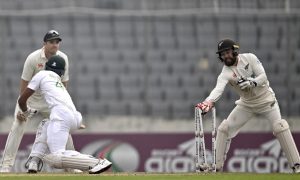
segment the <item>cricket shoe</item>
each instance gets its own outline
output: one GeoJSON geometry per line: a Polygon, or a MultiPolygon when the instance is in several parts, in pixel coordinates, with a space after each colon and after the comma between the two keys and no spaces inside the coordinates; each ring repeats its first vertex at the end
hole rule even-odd
{"type": "Polygon", "coordinates": [[[5,166],[1,168],[0,171],[2,173],[10,173],[11,172],[11,168],[6,166],[5,166]]]}
{"type": "Polygon", "coordinates": [[[38,163],[34,161],[30,161],[30,163],[28,165],[27,173],[37,173],[38,171],[38,163]]]}
{"type": "Polygon", "coordinates": [[[196,166],[196,172],[201,172],[199,173],[205,172],[209,172],[210,167],[206,164],[199,164],[197,165],[196,166]]]}
{"type": "Polygon", "coordinates": [[[83,171],[78,169],[73,169],[73,173],[78,174],[83,173],[83,171]]]}
{"type": "Polygon", "coordinates": [[[104,158],[105,159],[99,159],[99,163],[95,165],[92,169],[89,170],[89,174],[98,174],[103,172],[109,169],[112,165],[112,163],[111,162],[104,158]]]}
{"type": "Polygon", "coordinates": [[[29,157],[29,158],[25,164],[25,168],[27,169],[27,173],[36,173],[41,171],[43,166],[43,162],[40,158],[36,157],[29,157]]]}
{"type": "Polygon", "coordinates": [[[68,168],[63,170],[65,171],[65,172],[77,174],[83,173],[83,171],[78,169],[74,169],[68,168]]]}
{"type": "Polygon", "coordinates": [[[293,168],[293,172],[296,173],[300,173],[300,164],[298,163],[296,163],[293,168]]]}
{"type": "Polygon", "coordinates": [[[209,168],[208,164],[200,164],[199,167],[199,171],[202,172],[209,172],[209,168]]]}

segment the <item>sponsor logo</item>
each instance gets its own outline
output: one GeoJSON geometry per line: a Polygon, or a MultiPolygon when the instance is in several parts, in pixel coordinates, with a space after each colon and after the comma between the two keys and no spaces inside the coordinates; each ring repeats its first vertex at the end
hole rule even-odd
{"type": "MultiPolygon", "coordinates": [[[[263,143],[260,147],[255,149],[243,148],[237,148],[233,150],[233,156],[229,157],[225,163],[225,167],[226,171],[231,172],[251,172],[260,173],[283,172],[291,172],[286,158],[283,154],[279,142],[275,139],[270,141],[263,143]]],[[[149,158],[146,160],[144,168],[146,172],[191,172],[195,170],[195,145],[194,138],[178,145],[176,149],[153,149],[149,158]]],[[[206,150],[208,164],[212,162],[212,155],[211,150],[207,149],[206,150]]]]}
{"type": "Polygon", "coordinates": [[[81,153],[93,155],[95,157],[101,158],[105,158],[112,162],[112,171],[117,172],[133,172],[137,170],[140,162],[140,156],[138,152],[135,147],[128,143],[118,141],[110,140],[99,140],[88,144],[81,149],[81,153]]]}
{"type": "Polygon", "coordinates": [[[283,154],[279,142],[275,139],[264,143],[257,149],[239,149],[241,148],[234,149],[233,156],[227,160],[227,170],[231,172],[253,172],[260,173],[283,172],[291,172],[286,158],[283,154]]]}
{"type": "Polygon", "coordinates": [[[44,66],[44,64],[43,63],[39,63],[38,65],[37,63],[37,67],[38,69],[42,69],[44,66]]]}
{"type": "MultiPolygon", "coordinates": [[[[190,140],[182,143],[178,145],[176,149],[153,149],[149,158],[146,160],[144,168],[146,172],[187,172],[194,171],[195,169],[195,163],[194,159],[195,149],[195,144],[194,139],[190,140]]],[[[211,157],[211,152],[207,152],[208,156],[211,157]]],[[[208,159],[209,162],[211,162],[211,159],[208,159]]]]}

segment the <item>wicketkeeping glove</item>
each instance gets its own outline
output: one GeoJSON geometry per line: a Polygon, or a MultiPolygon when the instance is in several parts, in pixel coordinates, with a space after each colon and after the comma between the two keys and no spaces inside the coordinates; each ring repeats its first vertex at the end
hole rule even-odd
{"type": "Polygon", "coordinates": [[[209,101],[205,101],[201,103],[198,103],[195,107],[199,108],[203,111],[202,112],[203,115],[210,111],[214,105],[213,106],[213,102],[209,101]]]}
{"type": "Polygon", "coordinates": [[[249,78],[243,79],[245,78],[240,78],[237,83],[238,85],[242,90],[246,89],[250,88],[249,89],[253,88],[257,86],[257,84],[253,78],[249,78]]]}
{"type": "Polygon", "coordinates": [[[24,112],[20,110],[21,111],[18,111],[17,115],[17,119],[20,121],[26,121],[28,117],[30,117],[37,113],[37,110],[32,110],[34,109],[27,108],[27,111],[24,112]]]}

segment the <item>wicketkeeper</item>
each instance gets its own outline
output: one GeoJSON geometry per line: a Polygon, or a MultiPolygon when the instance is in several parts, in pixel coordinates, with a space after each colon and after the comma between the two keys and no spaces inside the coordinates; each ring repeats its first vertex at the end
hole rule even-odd
{"type": "Polygon", "coordinates": [[[232,138],[235,137],[244,124],[255,115],[260,115],[269,121],[273,128],[273,133],[278,140],[286,156],[290,166],[295,173],[300,173],[300,160],[298,151],[293,138],[288,124],[286,120],[282,119],[277,100],[273,91],[269,84],[264,68],[258,58],[253,53],[246,53],[240,54],[238,44],[229,39],[224,39],[218,43],[218,49],[217,53],[221,61],[224,65],[222,71],[218,77],[216,85],[204,102],[197,104],[197,107],[201,108],[204,113],[210,111],[211,109],[221,96],[228,82],[232,88],[239,94],[240,99],[235,102],[236,106],[225,120],[220,125],[218,128],[216,142],[216,165],[217,171],[222,171],[227,152],[228,152],[230,144],[232,138]]]}

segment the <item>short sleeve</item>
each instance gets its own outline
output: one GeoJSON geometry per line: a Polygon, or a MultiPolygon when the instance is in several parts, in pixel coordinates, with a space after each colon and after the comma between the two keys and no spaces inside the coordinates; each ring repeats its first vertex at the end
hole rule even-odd
{"type": "Polygon", "coordinates": [[[33,58],[32,60],[31,56],[28,56],[26,60],[25,61],[23,68],[23,72],[22,73],[21,78],[26,81],[30,81],[32,77],[33,73],[34,75],[34,71],[33,58]]]}
{"type": "Polygon", "coordinates": [[[42,75],[44,75],[40,72],[38,73],[32,78],[27,87],[35,91],[38,89],[39,89],[41,82],[41,81],[43,77],[42,75]]]}
{"type": "Polygon", "coordinates": [[[62,77],[62,82],[70,81],[69,80],[69,63],[68,56],[62,52],[60,50],[58,55],[62,56],[64,59],[66,64],[65,68],[65,72],[63,76],[62,77]]]}

